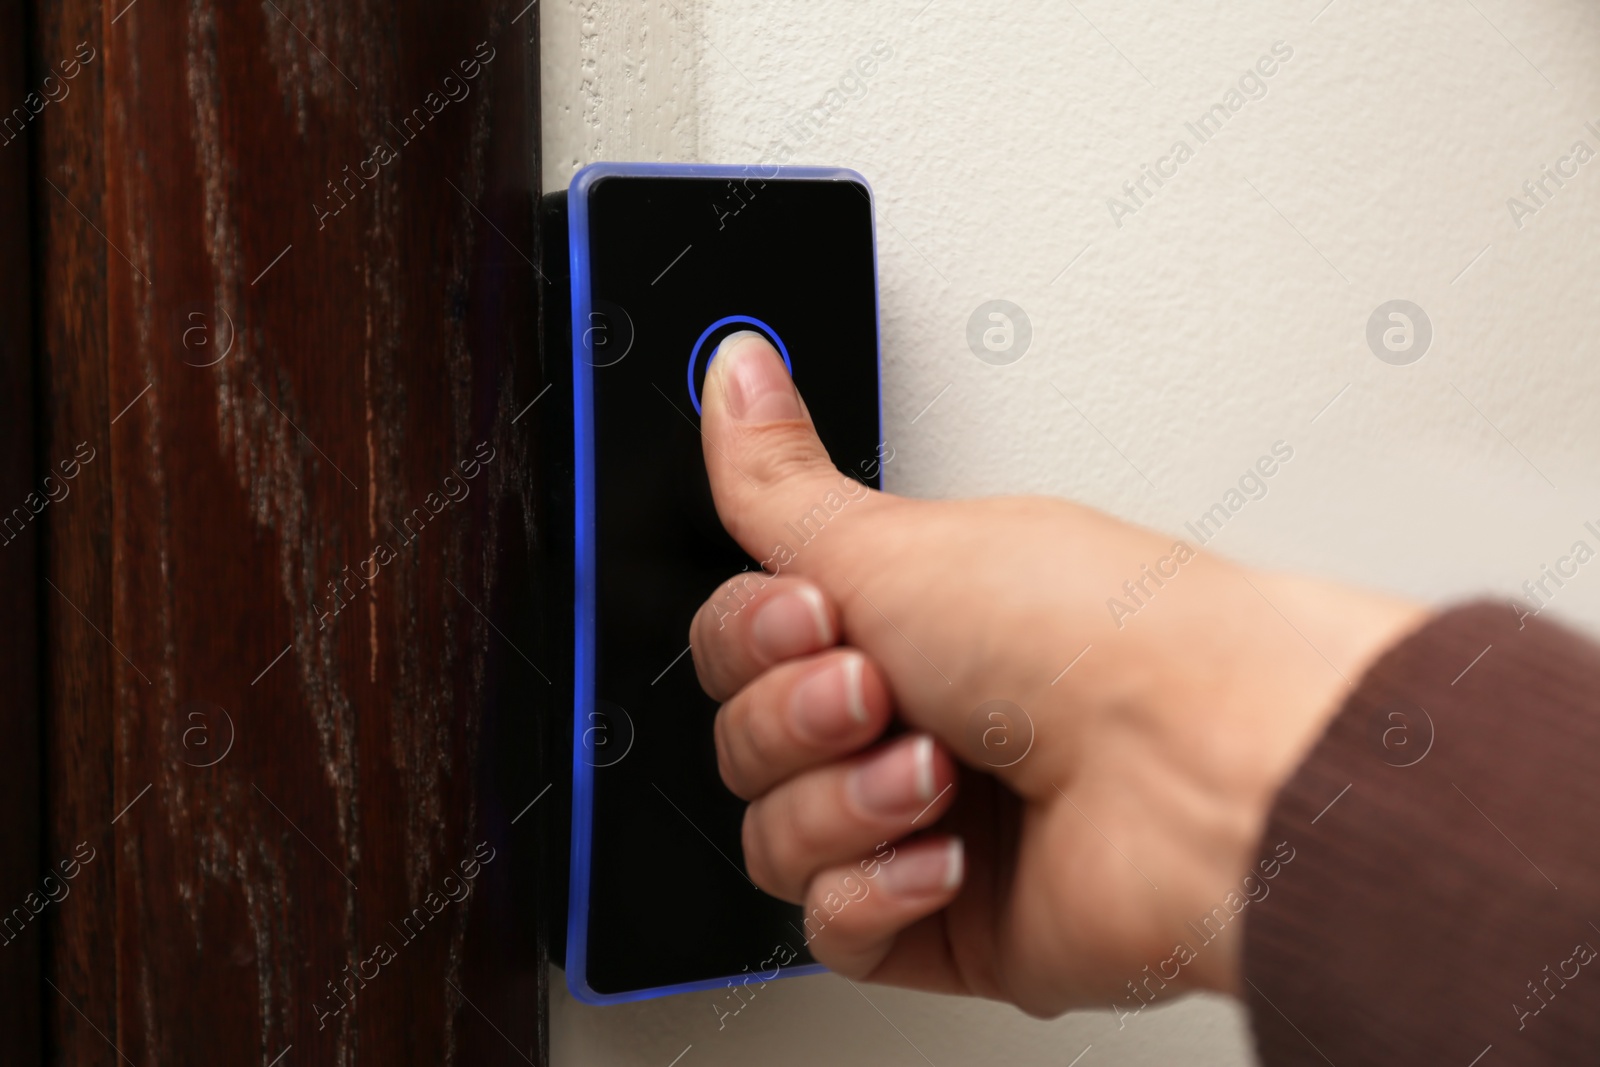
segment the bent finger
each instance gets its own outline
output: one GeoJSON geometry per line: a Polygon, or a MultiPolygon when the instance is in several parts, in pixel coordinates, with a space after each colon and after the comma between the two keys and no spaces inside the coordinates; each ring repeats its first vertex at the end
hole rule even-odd
{"type": "Polygon", "coordinates": [[[719,770],[728,789],[743,799],[752,800],[795,774],[855,752],[876,739],[887,726],[891,715],[891,696],[879,670],[863,653],[853,649],[835,649],[776,666],[755,679],[720,708],[713,725],[719,770]]]}
{"type": "Polygon", "coordinates": [[[956,770],[952,757],[928,735],[905,736],[861,757],[806,772],[784,782],[751,804],[746,812],[742,836],[746,864],[753,883],[772,895],[798,902],[816,873],[871,850],[875,842],[894,841],[936,822],[953,801],[956,770]]]}
{"type": "Polygon", "coordinates": [[[690,626],[690,643],[695,668],[704,691],[715,700],[726,700],[772,664],[829,647],[837,641],[839,630],[835,609],[814,583],[790,576],[770,576],[760,571],[749,571],[728,580],[699,608],[690,626]]]}
{"type": "MultiPolygon", "coordinates": [[[[813,956],[829,968],[848,977],[865,979],[877,972],[909,928],[949,905],[959,894],[965,873],[963,844],[959,837],[936,835],[890,846],[886,859],[881,848],[869,861],[829,869],[815,875],[805,893],[805,930],[813,956]]],[[[941,974],[930,988],[948,985],[948,977],[941,974]]]]}

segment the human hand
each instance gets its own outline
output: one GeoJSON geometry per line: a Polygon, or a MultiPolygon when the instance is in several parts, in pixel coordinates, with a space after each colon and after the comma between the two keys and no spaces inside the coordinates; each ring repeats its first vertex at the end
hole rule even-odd
{"type": "Polygon", "coordinates": [[[696,668],[707,693],[725,702],[715,722],[719,764],[728,787],[749,801],[742,841],[751,878],[769,893],[805,905],[813,955],[836,971],[858,979],[1007,1000],[1038,1016],[1119,997],[1161,964],[1165,990],[1239,988],[1239,922],[1200,944],[1191,923],[1268,875],[1254,867],[1270,804],[1370,662],[1425,618],[1419,607],[1309,579],[1256,572],[1063,500],[1040,497],[926,502],[870,491],[833,467],[777,354],[757,334],[726,340],[708,370],[702,426],[710,484],[723,525],[770,574],[736,576],[701,607],[690,633],[696,668]],[[1007,741],[1032,744],[1021,758],[985,747],[987,701],[1008,700],[1026,712],[1007,741]],[[1128,598],[1125,581],[1140,590],[1137,615],[1114,618],[1107,598],[1128,598]],[[883,733],[896,716],[911,732],[886,740],[883,733]]]}

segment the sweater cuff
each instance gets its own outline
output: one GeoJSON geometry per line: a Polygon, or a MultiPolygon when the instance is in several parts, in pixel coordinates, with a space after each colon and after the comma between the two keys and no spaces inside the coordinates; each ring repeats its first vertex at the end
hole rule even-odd
{"type": "Polygon", "coordinates": [[[1254,1038],[1263,1064],[1454,1064],[1459,1066],[1596,1062],[1600,1041],[1600,717],[1600,649],[1574,633],[1500,603],[1480,602],[1448,611],[1386,653],[1361,681],[1314,750],[1276,799],[1260,852],[1269,861],[1286,841],[1295,855],[1246,917],[1243,973],[1254,1038]]]}

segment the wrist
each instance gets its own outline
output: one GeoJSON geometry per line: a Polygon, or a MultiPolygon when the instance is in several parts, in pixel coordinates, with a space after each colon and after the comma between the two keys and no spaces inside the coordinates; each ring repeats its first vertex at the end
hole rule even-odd
{"type": "MultiPolygon", "coordinates": [[[[1315,654],[1315,660],[1302,653],[1284,679],[1288,688],[1277,697],[1286,709],[1277,757],[1270,765],[1270,801],[1304,761],[1376,660],[1432,618],[1431,609],[1401,599],[1351,588],[1331,582],[1288,574],[1253,572],[1249,580],[1280,617],[1279,646],[1297,643],[1315,654]]],[[[1272,716],[1273,709],[1264,705],[1256,710],[1259,716],[1272,716]]]]}
{"type": "MultiPolygon", "coordinates": [[[[1239,879],[1255,873],[1258,859],[1276,843],[1263,841],[1271,812],[1282,789],[1306,761],[1370,669],[1383,654],[1426,623],[1433,614],[1426,607],[1397,598],[1354,589],[1323,580],[1270,572],[1249,572],[1245,575],[1271,616],[1261,628],[1254,670],[1264,681],[1240,707],[1241,721],[1258,736],[1243,746],[1261,760],[1246,802],[1251,830],[1236,868],[1239,879]],[[1270,657],[1272,668],[1261,666],[1270,657]]],[[[1242,928],[1213,977],[1219,990],[1239,994],[1242,990],[1242,928]]]]}

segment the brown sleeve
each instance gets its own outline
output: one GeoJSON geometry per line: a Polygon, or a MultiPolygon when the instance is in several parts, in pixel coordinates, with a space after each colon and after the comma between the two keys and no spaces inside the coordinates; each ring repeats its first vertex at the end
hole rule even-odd
{"type": "Polygon", "coordinates": [[[1477,603],[1446,613],[1387,653],[1361,682],[1316,748],[1279,796],[1262,845],[1263,862],[1294,850],[1245,917],[1244,988],[1263,1065],[1452,1065],[1456,1067],[1600,1063],[1600,735],[1600,648],[1567,629],[1519,614],[1505,603],[1477,603]]]}

